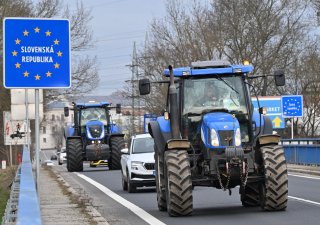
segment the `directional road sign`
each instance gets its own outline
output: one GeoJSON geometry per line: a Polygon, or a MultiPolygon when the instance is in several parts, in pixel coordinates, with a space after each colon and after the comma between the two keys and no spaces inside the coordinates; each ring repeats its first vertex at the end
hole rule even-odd
{"type": "Polygon", "coordinates": [[[148,131],[148,123],[151,121],[156,121],[157,117],[156,115],[152,114],[144,114],[144,132],[147,133],[148,131]]]}
{"type": "MultiPolygon", "coordinates": [[[[273,128],[276,129],[285,128],[285,121],[281,113],[281,97],[279,96],[268,96],[264,97],[260,96],[257,98],[259,99],[260,107],[266,107],[267,109],[267,113],[266,115],[271,119],[273,128]]],[[[258,111],[258,107],[259,109],[258,103],[256,97],[252,97],[252,102],[254,106],[254,110],[258,111]]]]}
{"type": "Polygon", "coordinates": [[[284,96],[281,96],[281,103],[282,113],[283,117],[303,117],[303,96],[301,95],[288,95],[284,96]]]}
{"type": "Polygon", "coordinates": [[[49,88],[69,88],[71,85],[70,58],[70,30],[69,21],[64,19],[46,19],[24,18],[5,18],[3,25],[3,56],[4,86],[7,88],[32,88],[36,89],[49,88]]]}

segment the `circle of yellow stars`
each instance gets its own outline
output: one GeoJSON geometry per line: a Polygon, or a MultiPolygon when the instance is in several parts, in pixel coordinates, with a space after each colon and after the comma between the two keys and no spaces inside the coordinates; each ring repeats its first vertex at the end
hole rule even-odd
{"type": "MultiPolygon", "coordinates": [[[[33,29],[35,34],[40,34],[40,29],[38,26],[33,29]]],[[[23,34],[23,36],[28,37],[30,32],[26,29],[22,32],[23,34]]],[[[53,65],[54,69],[58,69],[60,68],[60,64],[57,62],[56,61],[53,65]]],[[[50,37],[52,32],[50,30],[46,30],[45,33],[46,37],[50,37]]],[[[21,43],[21,39],[17,38],[14,40],[16,45],[20,45],[21,43]]],[[[21,69],[21,64],[18,62],[17,62],[14,64],[16,69],[21,69]]],[[[30,74],[27,70],[23,72],[23,77],[29,77],[30,74]]],[[[50,77],[52,76],[52,72],[50,72],[49,70],[45,73],[46,77],[50,77]]],[[[15,49],[12,53],[13,58],[18,56],[18,53],[15,49]]],[[[37,74],[34,76],[35,80],[40,80],[41,78],[42,77],[38,74],[37,74]]],[[[54,45],[59,45],[59,42],[61,42],[57,39],[56,38],[53,42],[54,45]]],[[[62,57],[63,54],[60,50],[56,53],[58,57],[62,57]]]]}

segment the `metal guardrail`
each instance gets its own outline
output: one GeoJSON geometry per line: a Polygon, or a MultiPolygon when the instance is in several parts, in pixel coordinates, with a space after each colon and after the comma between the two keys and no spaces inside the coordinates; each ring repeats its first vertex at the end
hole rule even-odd
{"type": "Polygon", "coordinates": [[[2,225],[7,225],[16,224],[17,218],[17,213],[19,196],[20,188],[20,181],[21,167],[19,166],[17,170],[16,174],[11,186],[10,198],[9,199],[7,202],[6,208],[4,214],[2,218],[2,225]]]}
{"type": "Polygon", "coordinates": [[[23,150],[23,156],[21,166],[18,170],[15,180],[13,183],[11,191],[10,198],[8,202],[5,214],[3,218],[2,225],[10,225],[14,224],[21,225],[42,225],[42,221],[41,217],[39,200],[32,171],[32,167],[30,159],[30,153],[26,146],[23,150]]]}
{"type": "Polygon", "coordinates": [[[283,146],[287,163],[305,165],[311,165],[320,166],[320,139],[318,138],[312,138],[314,139],[306,138],[301,138],[297,139],[282,139],[281,142],[282,146],[283,146]]]}

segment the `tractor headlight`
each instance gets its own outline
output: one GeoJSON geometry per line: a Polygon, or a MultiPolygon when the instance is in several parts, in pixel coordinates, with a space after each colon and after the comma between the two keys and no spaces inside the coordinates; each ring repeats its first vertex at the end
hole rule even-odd
{"type": "Polygon", "coordinates": [[[215,130],[216,129],[211,129],[211,145],[214,146],[219,146],[219,141],[217,133],[215,130]]]}
{"type": "Polygon", "coordinates": [[[138,161],[132,161],[131,164],[131,170],[138,170],[138,168],[143,166],[143,163],[138,161]]]}
{"type": "Polygon", "coordinates": [[[240,146],[241,144],[241,135],[240,130],[241,129],[237,128],[235,134],[235,146],[240,146]]]}

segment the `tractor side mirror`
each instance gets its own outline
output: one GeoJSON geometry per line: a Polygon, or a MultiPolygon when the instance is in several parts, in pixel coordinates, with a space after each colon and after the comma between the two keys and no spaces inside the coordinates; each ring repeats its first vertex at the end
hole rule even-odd
{"type": "Polygon", "coordinates": [[[150,93],[150,83],[149,79],[145,78],[147,79],[143,79],[139,80],[139,89],[140,95],[145,95],[150,93]]]}
{"type": "Polygon", "coordinates": [[[69,108],[68,107],[64,107],[64,113],[65,117],[68,117],[69,115],[69,108]]]}
{"type": "Polygon", "coordinates": [[[121,104],[116,104],[116,113],[119,114],[121,113],[121,104]]]}
{"type": "Polygon", "coordinates": [[[277,86],[284,86],[285,84],[285,75],[283,70],[276,70],[274,73],[275,82],[277,86]]]}

